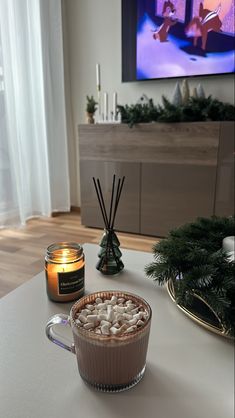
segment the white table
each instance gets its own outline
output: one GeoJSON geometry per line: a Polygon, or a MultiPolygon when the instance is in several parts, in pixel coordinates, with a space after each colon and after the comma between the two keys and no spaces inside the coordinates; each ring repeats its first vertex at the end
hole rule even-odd
{"type": "Polygon", "coordinates": [[[48,317],[59,312],[68,312],[71,304],[58,304],[48,301],[46,293],[44,272],[38,275],[0,300],[0,418],[144,418],[233,418],[234,362],[232,343],[203,329],[184,315],[169,298],[165,288],[160,288],[144,275],[144,266],[152,260],[152,255],[147,253],[123,250],[123,260],[126,268],[123,273],[115,277],[102,276],[95,268],[97,258],[98,246],[87,244],[83,246],[86,256],[86,292],[108,289],[112,290],[119,289],[133,292],[145,298],[152,305],[153,315],[147,360],[147,369],[143,380],[131,390],[115,394],[108,394],[97,392],[85,384],[78,374],[75,356],[56,346],[47,340],[44,330],[48,317]]]}

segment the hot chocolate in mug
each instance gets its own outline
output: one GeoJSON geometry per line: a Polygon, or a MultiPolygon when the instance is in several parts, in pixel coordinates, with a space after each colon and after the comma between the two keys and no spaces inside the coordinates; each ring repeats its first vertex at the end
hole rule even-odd
{"type": "Polygon", "coordinates": [[[72,307],[69,316],[62,314],[54,315],[48,322],[46,326],[46,334],[50,341],[71,352],[76,354],[79,373],[83,380],[98,390],[106,392],[116,392],[128,389],[136,385],[144,376],[152,312],[148,303],[140,297],[132,293],[119,291],[100,291],[85,296],[77,301],[72,307]],[[73,335],[73,342],[69,345],[63,342],[63,337],[54,332],[57,325],[70,325],[73,335]]]}

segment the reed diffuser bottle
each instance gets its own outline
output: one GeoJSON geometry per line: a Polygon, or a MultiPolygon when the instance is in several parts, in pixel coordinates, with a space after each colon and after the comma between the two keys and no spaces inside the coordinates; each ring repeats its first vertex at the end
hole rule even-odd
{"type": "Polygon", "coordinates": [[[100,250],[98,254],[99,259],[96,267],[99,271],[105,275],[113,275],[118,273],[125,267],[121,259],[122,255],[120,248],[120,243],[114,229],[114,224],[118,206],[124,182],[125,178],[124,176],[121,181],[119,177],[116,188],[116,177],[114,174],[113,179],[111,198],[109,210],[109,217],[105,205],[103,195],[99,179],[95,180],[93,176],[93,180],[97,196],[105,227],[103,236],[100,243],[100,250]]]}

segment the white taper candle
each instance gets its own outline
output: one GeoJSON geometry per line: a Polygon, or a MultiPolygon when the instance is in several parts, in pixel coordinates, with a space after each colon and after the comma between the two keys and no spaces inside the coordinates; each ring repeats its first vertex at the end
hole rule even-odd
{"type": "Polygon", "coordinates": [[[108,95],[105,91],[104,96],[104,120],[108,120],[109,119],[108,108],[108,95]]]}
{"type": "Polygon", "coordinates": [[[114,120],[116,120],[117,104],[117,94],[115,91],[113,94],[113,114],[114,120]]]}
{"type": "Polygon", "coordinates": [[[100,73],[100,64],[97,63],[96,66],[96,82],[97,90],[99,91],[101,90],[101,86],[100,73]]]}

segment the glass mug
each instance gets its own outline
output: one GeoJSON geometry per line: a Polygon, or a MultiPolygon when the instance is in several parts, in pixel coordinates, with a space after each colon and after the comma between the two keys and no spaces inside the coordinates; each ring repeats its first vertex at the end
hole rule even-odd
{"type": "Polygon", "coordinates": [[[98,390],[105,392],[119,392],[130,388],[136,385],[142,378],[144,374],[146,365],[146,359],[148,344],[152,312],[150,306],[145,300],[138,296],[128,292],[116,291],[100,291],[85,296],[77,301],[72,307],[70,312],[70,316],[63,314],[54,315],[48,322],[46,326],[46,334],[50,341],[71,352],[76,354],[79,373],[83,380],[98,390]],[[120,298],[131,299],[137,306],[142,305],[148,314],[145,324],[141,327],[130,333],[119,335],[103,335],[87,330],[75,324],[76,313],[82,309],[88,304],[93,304],[97,298],[106,299],[110,299],[114,295],[120,298]],[[58,325],[70,325],[72,329],[73,337],[74,342],[69,345],[62,339],[64,338],[54,331],[54,327],[58,325]]]}

